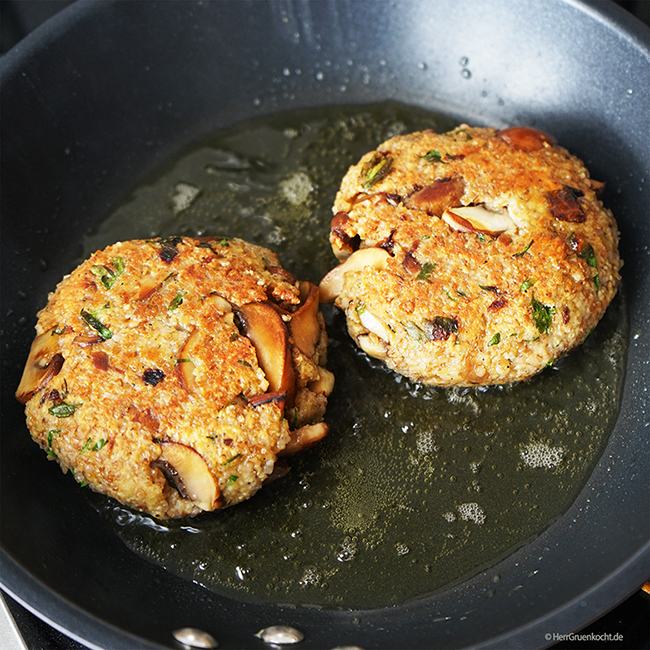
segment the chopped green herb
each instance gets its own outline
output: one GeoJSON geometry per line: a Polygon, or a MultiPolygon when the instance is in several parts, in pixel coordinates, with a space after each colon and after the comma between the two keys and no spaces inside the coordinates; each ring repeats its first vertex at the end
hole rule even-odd
{"type": "Polygon", "coordinates": [[[595,255],[594,250],[591,244],[587,244],[587,246],[579,253],[579,257],[585,260],[589,266],[597,268],[597,260],[595,255]]]}
{"type": "Polygon", "coordinates": [[[448,290],[445,290],[445,292],[448,298],[454,302],[457,302],[458,300],[458,299],[453,297],[448,290]]]}
{"type": "Polygon", "coordinates": [[[440,316],[436,316],[431,322],[434,327],[440,328],[446,332],[456,334],[458,331],[458,324],[457,320],[453,318],[440,316]]]}
{"type": "Polygon", "coordinates": [[[62,335],[65,330],[65,325],[61,327],[54,330],[53,334],[58,335],[62,335]]]}
{"type": "Polygon", "coordinates": [[[488,346],[492,346],[496,345],[500,342],[501,338],[501,337],[500,333],[496,332],[488,342],[488,346]]]}
{"type": "Polygon", "coordinates": [[[366,311],[366,307],[364,303],[362,302],[355,306],[355,308],[356,312],[360,315],[364,313],[366,311]]]}
{"type": "Polygon", "coordinates": [[[459,289],[456,290],[457,295],[461,296],[462,297],[467,297],[467,294],[463,291],[459,289]]]}
{"type": "Polygon", "coordinates": [[[482,290],[491,292],[496,293],[498,293],[498,290],[496,286],[492,285],[479,285],[479,286],[482,290]]]}
{"type": "Polygon", "coordinates": [[[477,236],[478,240],[483,243],[487,242],[487,240],[484,234],[482,233],[478,233],[477,236]]]}
{"type": "Polygon", "coordinates": [[[93,314],[82,309],[80,313],[81,317],[87,325],[96,330],[101,338],[104,340],[110,339],[112,336],[112,332],[93,314]]]}
{"type": "Polygon", "coordinates": [[[250,368],[252,367],[250,363],[245,360],[239,359],[238,362],[239,364],[244,366],[250,368]]]}
{"type": "Polygon", "coordinates": [[[217,254],[213,247],[212,246],[209,242],[200,242],[201,243],[197,244],[197,247],[201,248],[205,248],[210,249],[213,253],[217,254]]]}
{"type": "Polygon", "coordinates": [[[79,483],[80,487],[85,487],[89,484],[82,478],[82,479],[77,478],[74,468],[70,468],[70,471],[72,475],[75,479],[79,483]]]}
{"type": "Polygon", "coordinates": [[[408,321],[402,324],[408,336],[413,340],[419,343],[425,343],[430,340],[425,331],[412,321],[408,321]]]}
{"type": "Polygon", "coordinates": [[[72,416],[77,409],[81,404],[69,404],[65,402],[61,402],[52,406],[48,409],[48,413],[58,418],[66,418],[72,416]]]}
{"type": "Polygon", "coordinates": [[[175,360],[174,365],[177,365],[181,363],[190,363],[193,361],[189,358],[179,358],[175,360]]]}
{"type": "Polygon", "coordinates": [[[363,177],[363,189],[367,191],[374,185],[388,175],[392,169],[393,158],[390,156],[383,155],[377,152],[364,171],[362,175],[363,177]]]}
{"type": "Polygon", "coordinates": [[[442,160],[442,156],[438,150],[434,149],[429,151],[425,154],[418,157],[425,159],[429,162],[435,163],[439,162],[443,162],[442,160]]]}
{"type": "Polygon", "coordinates": [[[106,266],[102,265],[93,265],[91,268],[91,273],[100,278],[102,285],[108,290],[112,288],[118,276],[122,275],[125,270],[124,261],[122,257],[112,258],[113,271],[106,266]]]}
{"type": "Polygon", "coordinates": [[[112,258],[112,262],[115,269],[115,274],[118,276],[123,274],[125,270],[124,259],[121,257],[115,257],[117,258],[112,258]]]}
{"type": "Polygon", "coordinates": [[[520,291],[524,292],[534,285],[536,281],[533,279],[526,279],[522,284],[520,287],[520,291]]]}
{"type": "Polygon", "coordinates": [[[47,436],[48,447],[51,448],[52,444],[53,436],[60,433],[62,429],[53,429],[48,431],[47,436]]]}
{"type": "MultiPolygon", "coordinates": [[[[593,248],[591,244],[587,244],[587,246],[579,253],[579,257],[585,260],[589,266],[593,268],[598,269],[597,259],[593,248]]],[[[600,287],[599,276],[597,273],[593,278],[594,283],[597,291],[598,291],[600,287]]]]}
{"type": "Polygon", "coordinates": [[[78,453],[80,455],[88,451],[98,451],[102,449],[109,441],[105,439],[101,439],[97,442],[93,444],[92,439],[89,437],[86,442],[82,448],[78,453]]]}
{"type": "Polygon", "coordinates": [[[228,480],[227,482],[228,484],[232,484],[236,482],[237,481],[239,477],[236,475],[231,475],[228,480]]]}
{"type": "Polygon", "coordinates": [[[168,309],[170,311],[175,310],[180,307],[183,302],[183,297],[188,293],[185,291],[178,291],[175,297],[170,302],[168,309]]]}
{"type": "Polygon", "coordinates": [[[229,247],[229,242],[228,238],[222,238],[219,242],[218,241],[219,245],[229,247]]]}
{"type": "Polygon", "coordinates": [[[441,316],[437,316],[430,320],[425,320],[421,326],[411,321],[401,323],[409,337],[415,341],[422,344],[432,341],[436,341],[447,340],[451,334],[458,334],[458,321],[454,318],[441,316]]]}
{"type": "Polygon", "coordinates": [[[430,277],[432,273],[435,269],[437,265],[436,263],[426,262],[421,269],[416,277],[416,281],[425,281],[430,282],[430,277]]]}
{"type": "Polygon", "coordinates": [[[533,321],[539,332],[543,334],[548,333],[551,327],[553,314],[556,312],[555,307],[545,305],[536,299],[533,292],[531,303],[533,311],[533,321]]]}
{"type": "Polygon", "coordinates": [[[56,453],[52,448],[53,436],[60,433],[62,431],[59,429],[53,429],[47,432],[47,437],[48,449],[46,450],[49,457],[54,458],[58,457],[56,453]]]}
{"type": "Polygon", "coordinates": [[[220,466],[224,467],[228,465],[234,461],[236,459],[241,456],[241,453],[237,453],[237,454],[228,460],[221,464],[223,465],[220,466]]]}
{"type": "Polygon", "coordinates": [[[512,255],[514,257],[519,257],[523,256],[526,252],[528,252],[535,240],[531,240],[529,244],[521,251],[512,255]]]}

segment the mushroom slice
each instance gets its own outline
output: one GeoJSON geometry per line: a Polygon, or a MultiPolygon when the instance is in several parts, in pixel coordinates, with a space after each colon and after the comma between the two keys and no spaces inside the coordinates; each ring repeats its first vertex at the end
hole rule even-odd
{"type": "Polygon", "coordinates": [[[405,199],[404,203],[406,207],[422,210],[432,215],[441,216],[444,210],[455,205],[460,205],[461,199],[465,190],[465,184],[463,179],[450,177],[436,180],[433,184],[420,189],[414,192],[405,199]]]}
{"type": "Polygon", "coordinates": [[[349,221],[349,214],[345,212],[336,213],[331,222],[330,240],[335,255],[341,263],[350,256],[349,255],[359,249],[360,243],[360,236],[357,234],[351,237],[345,232],[345,226],[349,221]]]}
{"type": "Polygon", "coordinates": [[[161,470],[170,484],[177,489],[182,498],[188,499],[203,510],[210,511],[220,507],[220,489],[216,478],[210,470],[201,455],[193,449],[181,443],[169,442],[160,443],[162,452],[159,458],[152,462],[152,466],[161,470]]]}
{"type": "Polygon", "coordinates": [[[295,391],[295,377],[289,343],[288,332],[280,315],[270,304],[260,302],[246,304],[236,309],[242,332],[250,341],[255,349],[259,364],[266,376],[270,392],[285,392],[287,396],[286,406],[291,408],[295,391]]]}
{"type": "Polygon", "coordinates": [[[462,232],[477,232],[495,236],[503,233],[513,228],[515,225],[506,208],[498,211],[489,210],[483,206],[479,205],[448,209],[442,214],[442,219],[455,230],[462,232]]]}
{"type": "Polygon", "coordinates": [[[329,271],[320,283],[320,301],[324,303],[333,302],[342,291],[344,283],[344,277],[346,273],[363,269],[363,268],[370,267],[380,270],[386,269],[389,254],[386,250],[376,247],[360,249],[350,255],[345,262],[329,271]]]}
{"type": "Polygon", "coordinates": [[[388,329],[376,316],[366,309],[357,310],[361,324],[369,331],[373,333],[381,339],[387,342],[390,342],[390,333],[388,329]]]}
{"type": "Polygon", "coordinates": [[[206,300],[213,304],[222,314],[227,314],[232,312],[232,306],[226,299],[219,295],[215,293],[208,296],[206,300]]]}
{"type": "Polygon", "coordinates": [[[314,355],[321,333],[320,324],[318,320],[319,302],[319,290],[317,286],[307,281],[301,281],[299,287],[300,289],[301,305],[297,311],[291,315],[291,319],[288,324],[292,336],[296,345],[301,352],[310,358],[314,355]]]}
{"type": "Polygon", "coordinates": [[[275,403],[280,405],[281,409],[284,409],[284,405],[286,400],[286,392],[274,392],[266,393],[258,394],[247,398],[246,400],[249,405],[255,407],[265,404],[275,403]]]}
{"type": "Polygon", "coordinates": [[[327,424],[323,422],[314,424],[306,425],[291,432],[291,437],[284,449],[280,452],[279,456],[290,456],[308,449],[320,441],[327,435],[329,428],[327,424]]]}
{"type": "Polygon", "coordinates": [[[526,152],[532,152],[547,147],[554,146],[556,142],[555,138],[540,130],[531,127],[521,126],[516,127],[512,127],[499,131],[497,135],[513,148],[526,152]]]}
{"type": "Polygon", "coordinates": [[[324,368],[320,367],[318,369],[319,375],[318,379],[309,382],[308,385],[309,390],[318,394],[323,394],[327,397],[332,393],[335,382],[335,375],[330,371],[324,368]]]}
{"type": "Polygon", "coordinates": [[[198,329],[195,329],[188,338],[180,353],[180,357],[177,360],[176,370],[183,386],[190,392],[194,390],[196,386],[196,382],[194,374],[195,365],[193,360],[194,352],[199,341],[200,333],[198,329]]]}
{"type": "Polygon", "coordinates": [[[145,301],[163,285],[153,274],[145,274],[140,279],[140,284],[138,296],[138,300],[145,301]]]}
{"type": "Polygon", "coordinates": [[[51,379],[59,373],[64,362],[64,358],[58,351],[58,337],[54,327],[42,334],[37,336],[32,343],[27,361],[18,387],[15,394],[18,401],[24,404],[39,390],[45,386],[51,379]]]}
{"type": "Polygon", "coordinates": [[[356,340],[359,346],[367,354],[372,357],[384,360],[387,358],[387,347],[385,342],[381,339],[375,340],[370,336],[366,334],[361,334],[356,337],[356,340]]]}

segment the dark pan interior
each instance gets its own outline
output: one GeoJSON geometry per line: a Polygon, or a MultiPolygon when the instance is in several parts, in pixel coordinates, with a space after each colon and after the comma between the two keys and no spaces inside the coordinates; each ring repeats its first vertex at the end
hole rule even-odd
{"type": "Polygon", "coordinates": [[[612,4],[551,0],[508,1],[414,0],[407,2],[342,1],[90,2],[80,1],[37,30],[2,59],[2,350],[1,521],[3,586],[30,609],[88,645],[107,648],[175,647],[170,631],[190,624],[211,632],[223,648],[255,648],[264,645],[254,634],[261,628],[283,622],[306,633],[300,648],[325,648],[346,645],[374,648],[542,647],[551,644],[544,634],[575,631],[618,603],[648,578],[648,384],[650,300],[649,66],[648,31],[612,4]],[[33,334],[36,313],[57,281],[80,261],[82,235],[97,226],[139,180],[185,144],[213,131],[262,114],[332,103],[368,103],[389,99],[444,112],[467,122],[492,125],[529,124],[553,133],[560,143],[584,159],[595,178],[608,182],[605,200],[619,221],[630,326],[629,357],[620,417],[606,449],[589,482],[568,512],[545,532],[495,567],[439,594],[398,607],[357,612],[256,605],[224,599],[134,555],[110,531],[76,486],[45,458],[26,433],[22,407],[12,398],[33,334]],[[502,576],[497,590],[491,578],[502,576]],[[302,71],[286,77],[284,69],[302,71]]]}

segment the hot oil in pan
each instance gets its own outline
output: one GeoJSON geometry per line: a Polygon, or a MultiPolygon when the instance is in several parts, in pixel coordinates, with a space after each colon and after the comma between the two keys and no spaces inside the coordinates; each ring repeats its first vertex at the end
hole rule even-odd
{"type": "MultiPolygon", "coordinates": [[[[430,593],[485,568],[528,541],[560,516],[580,492],[604,447],[618,411],[625,356],[626,326],[623,298],[618,297],[589,339],[556,369],[548,369],[528,383],[484,389],[439,389],[412,384],[358,351],[347,334],[344,317],[333,308],[325,309],[330,338],[329,365],[338,380],[326,416],[331,428],[328,439],[294,461],[291,473],[242,505],[189,520],[160,522],[133,512],[97,495],[91,497],[129,547],[155,562],[218,593],[241,599],[360,608],[386,605],[430,593]]],[[[399,105],[286,113],[222,133],[186,152],[133,195],[87,242],[87,253],[118,240],[176,234],[238,236],[273,248],[295,276],[317,282],[335,262],[328,241],[331,206],[339,183],[349,165],[390,135],[427,128],[446,130],[453,126],[450,120],[399,105]]]]}

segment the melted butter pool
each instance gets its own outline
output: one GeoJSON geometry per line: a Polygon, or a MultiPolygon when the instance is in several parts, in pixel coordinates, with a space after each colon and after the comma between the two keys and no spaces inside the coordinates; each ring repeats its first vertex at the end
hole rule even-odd
{"type": "MultiPolygon", "coordinates": [[[[587,342],[555,368],[549,368],[533,379],[516,385],[475,389],[440,389],[413,384],[360,352],[348,337],[344,316],[332,306],[325,309],[330,341],[328,366],[338,378],[326,415],[331,434],[320,445],[292,461],[292,472],[239,506],[186,520],[159,522],[98,495],[89,496],[127,546],[158,564],[217,593],[243,600],[329,607],[366,608],[394,604],[436,591],[490,566],[538,534],[564,513],[583,487],[602,452],[617,417],[623,377],[627,327],[625,302],[619,295],[587,342]]],[[[337,108],[281,114],[219,133],[187,150],[134,191],[131,197],[85,242],[86,254],[119,240],[177,234],[238,236],[276,250],[285,266],[298,277],[316,282],[336,263],[328,242],[331,207],[341,177],[361,155],[392,135],[427,128],[443,131],[454,126],[450,119],[394,104],[337,108]]]]}

